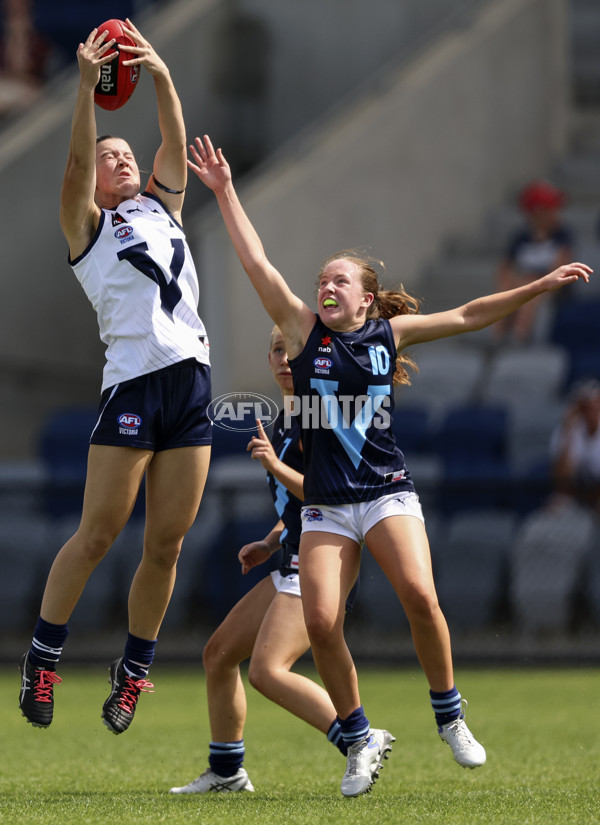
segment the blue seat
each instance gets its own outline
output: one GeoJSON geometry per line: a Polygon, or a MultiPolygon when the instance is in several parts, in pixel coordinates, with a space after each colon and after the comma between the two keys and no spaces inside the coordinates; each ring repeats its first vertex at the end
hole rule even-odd
{"type": "Polygon", "coordinates": [[[98,412],[97,408],[78,407],[59,409],[50,414],[43,425],[38,444],[38,452],[40,457],[56,476],[80,478],[85,475],[90,435],[98,419],[98,412]]]}
{"type": "Polygon", "coordinates": [[[443,513],[473,508],[506,506],[506,481],[510,474],[508,455],[508,412],[504,407],[476,405],[470,405],[452,409],[448,412],[432,439],[432,448],[444,464],[444,482],[440,488],[436,507],[443,513]]]}
{"type": "MultiPolygon", "coordinates": [[[[567,384],[567,391],[574,384],[580,381],[591,379],[600,380],[600,347],[574,351],[571,356],[571,360],[567,384]]],[[[600,323],[600,317],[598,322],[600,323]]]]}
{"type": "Polygon", "coordinates": [[[481,468],[494,465],[502,466],[506,463],[508,455],[508,412],[503,406],[467,405],[451,409],[446,415],[441,424],[432,438],[432,448],[443,459],[447,472],[452,473],[454,468],[472,466],[481,468]]]}
{"type": "Polygon", "coordinates": [[[550,335],[552,341],[566,348],[569,352],[572,358],[582,354],[600,350],[600,298],[582,301],[568,301],[558,306],[550,335]]]}
{"type": "Polygon", "coordinates": [[[509,502],[514,511],[523,517],[544,506],[553,491],[552,462],[549,454],[535,459],[527,466],[522,468],[517,476],[513,477],[510,485],[509,502]]]}
{"type": "Polygon", "coordinates": [[[38,456],[44,464],[48,473],[48,486],[46,496],[46,506],[48,514],[54,517],[61,517],[81,510],[86,472],[90,436],[98,418],[98,408],[76,407],[57,409],[49,415],[43,425],[38,442],[38,456]]]}
{"type": "Polygon", "coordinates": [[[391,425],[398,447],[405,453],[423,453],[429,451],[431,432],[430,425],[430,416],[428,408],[423,405],[404,405],[395,407],[391,425]]]}

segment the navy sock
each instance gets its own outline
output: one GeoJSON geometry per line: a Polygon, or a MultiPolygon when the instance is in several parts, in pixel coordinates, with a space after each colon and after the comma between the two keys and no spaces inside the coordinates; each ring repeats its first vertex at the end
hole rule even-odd
{"type": "Polygon", "coordinates": [[[462,715],[461,702],[461,696],[455,685],[451,690],[440,692],[430,691],[431,704],[435,714],[436,721],[439,727],[448,723],[456,719],[462,715]]]}
{"type": "Polygon", "coordinates": [[[149,668],[153,661],[157,640],[146,640],[129,633],[125,647],[123,659],[123,665],[126,672],[130,677],[137,680],[146,678],[149,668]]]}
{"type": "Polygon", "coordinates": [[[338,718],[343,739],[346,746],[352,745],[367,736],[369,731],[369,722],[364,713],[362,704],[345,719],[338,718]]]}
{"type": "Polygon", "coordinates": [[[339,719],[336,716],[336,718],[330,727],[327,734],[327,738],[334,746],[338,748],[343,755],[347,757],[347,747],[342,735],[339,719]]]}
{"type": "Polygon", "coordinates": [[[209,763],[211,770],[219,776],[224,777],[229,777],[234,775],[243,764],[245,754],[244,739],[227,742],[215,742],[211,741],[209,745],[209,763]]]}
{"type": "Polygon", "coordinates": [[[40,616],[37,621],[29,654],[29,660],[35,667],[54,671],[59,661],[65,641],[68,635],[68,624],[59,625],[44,621],[40,616]]]}

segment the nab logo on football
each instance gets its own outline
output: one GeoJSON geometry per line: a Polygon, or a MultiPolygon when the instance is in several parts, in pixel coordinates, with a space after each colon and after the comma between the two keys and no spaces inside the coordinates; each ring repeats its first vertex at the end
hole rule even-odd
{"type": "Polygon", "coordinates": [[[136,414],[125,413],[118,416],[118,422],[120,427],[131,430],[132,429],[137,429],[141,424],[142,420],[140,416],[136,414]]]}
{"type": "Polygon", "coordinates": [[[116,92],[116,66],[111,65],[111,63],[107,63],[102,66],[100,70],[99,90],[102,94],[109,95],[114,95],[116,92]]]}

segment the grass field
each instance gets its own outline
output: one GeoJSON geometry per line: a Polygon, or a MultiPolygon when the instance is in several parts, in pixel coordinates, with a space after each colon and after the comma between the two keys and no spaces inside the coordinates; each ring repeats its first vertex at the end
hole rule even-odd
{"type": "Polygon", "coordinates": [[[0,670],[0,729],[3,756],[0,774],[0,821],[17,825],[84,825],[88,823],[193,823],[197,825],[320,825],[351,823],[451,825],[583,825],[600,822],[600,670],[459,670],[458,687],[470,701],[467,722],[488,751],[488,764],[472,772],[454,764],[449,748],[439,740],[433,724],[425,681],[420,671],[360,669],[361,687],[366,711],[375,727],[387,727],[397,738],[393,752],[371,794],[347,800],[338,792],[346,761],[321,735],[248,688],[249,715],[246,733],[246,765],[257,793],[169,796],[168,787],[188,782],[206,768],[209,736],[201,671],[154,667],[155,694],[143,694],[134,725],[125,735],[110,735],[98,717],[109,686],[104,666],[82,669],[65,663],[60,670],[64,683],[57,688],[55,721],[48,731],[33,729],[21,716],[17,706],[18,668],[0,670]]]}

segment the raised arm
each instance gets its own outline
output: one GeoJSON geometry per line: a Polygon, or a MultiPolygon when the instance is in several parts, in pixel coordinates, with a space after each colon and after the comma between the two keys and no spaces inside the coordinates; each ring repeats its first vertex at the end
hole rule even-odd
{"type": "Polygon", "coordinates": [[[205,185],[214,193],[228,232],[241,263],[257,292],[267,312],[284,334],[289,356],[293,357],[301,351],[315,322],[315,314],[305,303],[292,292],[283,277],[268,259],[258,235],[241,205],[233,185],[230,168],[220,148],[215,151],[209,138],[205,135],[203,140],[197,137],[189,149],[194,162],[188,160],[188,165],[205,185]]]}
{"type": "Polygon", "coordinates": [[[397,347],[401,349],[419,343],[481,329],[507,316],[529,301],[544,293],[557,290],[568,284],[572,284],[580,278],[588,282],[592,269],[584,263],[572,263],[561,267],[535,281],[513,289],[478,298],[460,307],[443,312],[426,315],[399,315],[390,319],[397,347]]]}
{"type": "Polygon", "coordinates": [[[146,188],[160,199],[180,223],[187,177],[187,145],[185,127],[181,104],[170,74],[168,67],[128,18],[125,30],[135,42],[137,46],[122,46],[121,51],[131,54],[131,58],[122,63],[127,66],[141,65],[151,74],[154,82],[157,104],[159,129],[161,134],[161,144],[158,149],[153,163],[153,173],[146,188]]]}
{"type": "Polygon", "coordinates": [[[106,40],[107,33],[94,28],[84,43],[79,44],[77,55],[80,73],[80,81],[72,121],[69,151],[61,192],[60,211],[60,224],[68,243],[72,259],[84,250],[93,236],[101,212],[94,199],[96,183],[96,127],[94,91],[99,79],[101,66],[117,57],[118,53],[111,50],[115,39],[106,40]]]}

